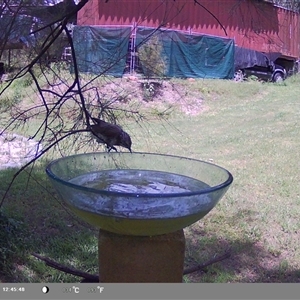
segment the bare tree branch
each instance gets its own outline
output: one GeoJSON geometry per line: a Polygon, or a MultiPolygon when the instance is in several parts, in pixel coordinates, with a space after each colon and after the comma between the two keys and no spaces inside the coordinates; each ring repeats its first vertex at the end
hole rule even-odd
{"type": "MultiPolygon", "coordinates": [[[[99,282],[99,276],[95,274],[91,274],[83,271],[60,264],[52,260],[47,257],[42,256],[36,253],[32,253],[33,256],[45,262],[45,264],[53,268],[66,273],[76,276],[81,277],[85,279],[84,282],[99,282]]],[[[183,270],[183,275],[186,275],[203,269],[213,264],[221,261],[226,259],[230,257],[230,253],[226,251],[226,253],[220,256],[214,258],[200,265],[194,267],[188,268],[183,270]]]]}
{"type": "MultiPolygon", "coordinates": [[[[136,122],[147,119],[138,109],[116,105],[121,101],[119,95],[106,99],[99,92],[99,87],[96,86],[96,80],[119,62],[118,60],[111,61],[100,74],[95,75],[86,82],[83,80],[78,68],[77,60],[72,37],[68,29],[68,20],[86,4],[89,0],[82,0],[70,12],[56,20],[32,32],[33,34],[47,30],[51,30],[45,37],[40,48],[30,61],[18,71],[15,74],[12,78],[0,91],[1,96],[11,87],[14,82],[23,78],[28,74],[33,82],[38,99],[41,103],[35,103],[30,107],[23,107],[17,103],[10,107],[10,113],[11,117],[5,125],[0,134],[2,134],[10,129],[14,129],[21,125],[24,126],[32,119],[38,119],[38,123],[33,133],[30,133],[30,139],[36,139],[39,146],[43,145],[43,150],[37,151],[36,156],[19,169],[14,175],[0,203],[1,207],[12,185],[19,174],[29,166],[33,165],[37,160],[52,148],[57,147],[62,155],[62,150],[60,144],[68,137],[72,137],[73,141],[81,140],[79,144],[83,146],[90,144],[91,138],[81,139],[80,134],[91,132],[90,125],[90,121],[93,115],[104,119],[108,118],[110,122],[117,123],[117,114],[120,113],[134,118],[136,122]],[[70,46],[73,65],[73,72],[70,80],[61,77],[54,69],[48,68],[38,67],[43,56],[64,33],[70,46]],[[57,82],[51,81],[48,77],[48,72],[53,72],[51,73],[57,82]],[[42,76],[48,84],[48,88],[45,88],[43,81],[38,76],[42,76]],[[62,88],[54,89],[55,84],[62,88]],[[93,96],[88,96],[90,92],[93,96]]],[[[161,29],[168,21],[168,11],[165,11],[162,23],[156,28],[143,40],[139,46],[146,42],[161,29]]],[[[211,14],[225,30],[216,17],[210,12],[198,1],[194,0],[196,4],[200,6],[211,14]]],[[[184,6],[180,6],[177,13],[179,14],[184,6]]],[[[160,117],[163,119],[163,112],[160,117]]]]}
{"type": "Polygon", "coordinates": [[[219,20],[216,16],[215,14],[214,14],[209,10],[202,4],[197,0],[194,0],[194,3],[200,6],[207,12],[216,20],[223,30],[226,36],[228,35],[226,29],[219,20]]]}
{"type": "Polygon", "coordinates": [[[11,187],[16,179],[20,173],[42,156],[57,144],[69,136],[70,136],[79,132],[87,132],[90,130],[86,130],[82,129],[83,130],[79,130],[66,133],[65,135],[57,139],[47,147],[41,151],[32,159],[19,169],[14,175],[4,194],[0,203],[0,207],[2,206],[5,199],[11,187]]]}

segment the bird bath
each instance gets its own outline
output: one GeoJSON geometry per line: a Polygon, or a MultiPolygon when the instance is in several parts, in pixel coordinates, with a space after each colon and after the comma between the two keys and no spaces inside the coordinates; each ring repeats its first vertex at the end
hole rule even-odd
{"type": "Polygon", "coordinates": [[[47,166],[46,171],[56,189],[70,209],[83,220],[100,229],[99,238],[99,251],[100,281],[105,282],[178,282],[182,280],[185,241],[183,229],[204,217],[218,202],[228,189],[233,180],[232,175],[226,170],[213,164],[198,160],[176,156],[145,153],[103,153],[97,152],[77,155],[61,158],[52,162],[47,166]],[[149,274],[149,267],[153,270],[153,275],[149,274]]]}

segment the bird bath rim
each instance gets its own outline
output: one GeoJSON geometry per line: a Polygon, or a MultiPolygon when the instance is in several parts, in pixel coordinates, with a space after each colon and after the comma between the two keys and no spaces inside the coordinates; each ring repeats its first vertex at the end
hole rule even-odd
{"type": "Polygon", "coordinates": [[[207,194],[230,186],[233,181],[233,176],[229,171],[224,168],[212,163],[201,160],[196,159],[187,157],[165,154],[142,152],[134,152],[130,153],[124,152],[116,152],[112,153],[104,152],[91,152],[87,153],[76,154],[64,157],[59,158],[54,160],[47,165],[46,170],[47,175],[52,179],[62,184],[78,190],[85,191],[90,193],[99,194],[110,196],[128,197],[141,198],[159,198],[182,197],[200,195],[207,194]],[[125,192],[109,191],[101,189],[97,189],[83,186],[78,184],[75,184],[67,180],[63,180],[52,172],[51,167],[59,161],[69,159],[81,156],[94,155],[98,155],[101,154],[111,156],[121,155],[124,156],[128,156],[137,154],[142,155],[147,155],[164,157],[168,158],[181,159],[191,161],[200,162],[204,164],[209,165],[222,171],[227,174],[228,177],[225,181],[218,185],[212,186],[208,188],[202,188],[198,191],[183,192],[169,193],[129,193],[125,192]]]}

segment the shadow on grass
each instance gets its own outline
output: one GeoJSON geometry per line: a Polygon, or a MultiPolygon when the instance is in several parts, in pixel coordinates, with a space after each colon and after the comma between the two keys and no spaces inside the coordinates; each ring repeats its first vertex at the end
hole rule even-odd
{"type": "MultiPolygon", "coordinates": [[[[36,167],[32,175],[34,179],[28,180],[27,172],[17,178],[2,207],[1,231],[0,261],[3,261],[0,282],[79,282],[81,278],[69,275],[49,267],[30,254],[34,252],[47,257],[61,264],[94,274],[98,273],[97,244],[98,231],[79,220],[66,209],[54,190],[45,173],[45,168],[43,165],[36,167]]],[[[184,277],[184,282],[300,282],[300,270],[293,270],[281,254],[265,249],[259,238],[248,236],[244,238],[239,235],[227,238],[209,230],[204,230],[200,225],[201,221],[186,229],[186,267],[191,267],[211,259],[216,255],[220,255],[230,248],[231,257],[208,267],[203,271],[190,274],[184,277]]],[[[0,191],[3,195],[13,175],[15,170],[0,171],[0,191]]],[[[228,218],[227,222],[234,223],[241,219],[246,220],[251,219],[255,212],[249,210],[241,211],[228,218]]]]}
{"type": "MultiPolygon", "coordinates": [[[[260,239],[248,237],[241,239],[240,236],[229,238],[225,238],[213,232],[205,230],[198,225],[201,221],[186,229],[186,263],[188,267],[203,263],[228,251],[230,252],[231,256],[224,260],[208,267],[201,271],[190,274],[185,276],[185,282],[255,282],[259,283],[278,282],[287,283],[300,282],[300,270],[289,265],[283,254],[275,253],[271,250],[266,249],[260,239]]],[[[248,211],[248,218],[252,213],[248,211]]],[[[233,219],[237,220],[237,215],[233,219]]]]}
{"type": "MultiPolygon", "coordinates": [[[[0,249],[0,261],[5,262],[0,267],[1,281],[6,282],[78,282],[79,278],[61,272],[48,267],[30,254],[34,252],[52,259],[59,263],[92,273],[98,273],[97,256],[97,237],[98,231],[83,222],[73,215],[64,205],[55,192],[45,173],[45,166],[36,167],[31,178],[28,182],[28,173],[23,173],[16,179],[1,208],[2,221],[0,225],[2,229],[2,238],[0,249]]],[[[1,199],[16,170],[11,169],[0,171],[0,187],[1,199]]]]}

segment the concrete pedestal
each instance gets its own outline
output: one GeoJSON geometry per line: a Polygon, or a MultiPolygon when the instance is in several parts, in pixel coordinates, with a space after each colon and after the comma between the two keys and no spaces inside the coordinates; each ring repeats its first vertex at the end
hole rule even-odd
{"type": "Polygon", "coordinates": [[[144,282],[153,283],[157,282],[164,283],[171,283],[182,282],[185,248],[185,239],[183,229],[173,233],[150,237],[132,236],[120,235],[100,230],[98,243],[99,247],[99,278],[100,282],[111,283],[127,283],[125,282],[138,283],[144,282]]]}

